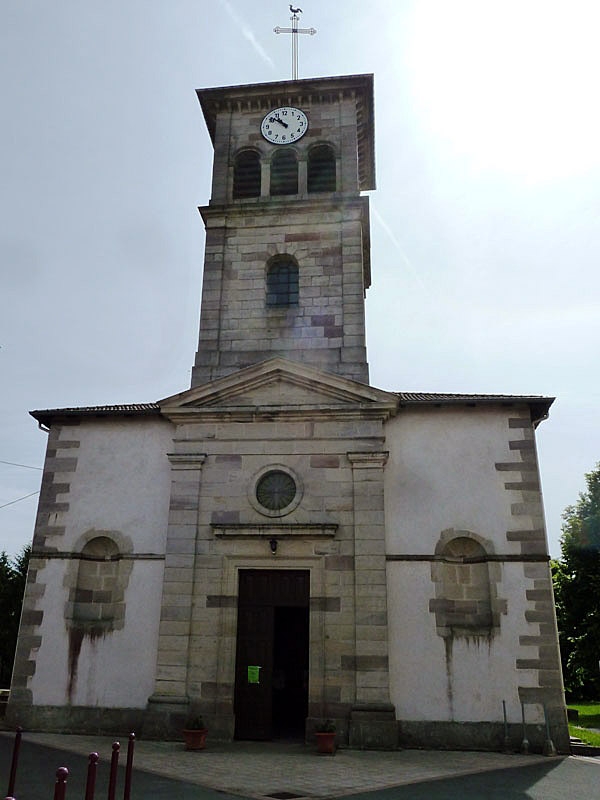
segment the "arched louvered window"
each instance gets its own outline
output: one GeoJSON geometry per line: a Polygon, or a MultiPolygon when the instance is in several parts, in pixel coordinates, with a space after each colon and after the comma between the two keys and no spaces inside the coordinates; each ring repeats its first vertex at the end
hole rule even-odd
{"type": "Polygon", "coordinates": [[[298,304],[299,294],[299,287],[298,266],[292,259],[286,258],[279,258],[271,263],[268,267],[267,272],[267,291],[266,302],[268,307],[283,307],[294,306],[298,304]]]}
{"type": "Polygon", "coordinates": [[[275,152],[271,161],[270,195],[274,196],[298,194],[298,166],[296,154],[294,150],[286,148],[275,152]]]}
{"type": "Polygon", "coordinates": [[[257,152],[250,150],[246,150],[237,154],[234,165],[233,190],[233,199],[259,197],[261,188],[261,168],[259,156],[257,152]]]}
{"type": "Polygon", "coordinates": [[[335,155],[332,148],[328,145],[319,145],[310,149],[308,157],[307,180],[307,186],[308,192],[329,192],[336,191],[336,164],[335,155]]]}

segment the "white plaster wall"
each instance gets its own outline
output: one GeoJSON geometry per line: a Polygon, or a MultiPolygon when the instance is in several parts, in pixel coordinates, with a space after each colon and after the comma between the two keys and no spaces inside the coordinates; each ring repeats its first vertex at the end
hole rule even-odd
{"type": "MultiPolygon", "coordinates": [[[[164,562],[160,561],[134,561],[125,596],[126,614],[124,627],[92,642],[89,638],[84,638],[78,660],[77,677],[71,699],[73,705],[112,707],[144,708],[154,688],[154,684],[164,562]]],[[[39,573],[39,581],[47,581],[44,598],[45,608],[42,626],[42,644],[36,658],[36,671],[31,683],[34,705],[68,705],[69,662],[69,631],[63,615],[68,591],[63,585],[65,561],[51,560],[46,568],[39,573]]]]}
{"type": "Polygon", "coordinates": [[[505,491],[504,484],[508,475],[495,470],[495,462],[518,460],[519,454],[509,450],[508,439],[520,437],[508,428],[508,417],[517,415],[516,410],[496,410],[477,407],[456,409],[408,410],[385,424],[386,447],[390,455],[385,470],[385,498],[386,546],[389,553],[432,554],[442,531],[449,528],[471,531],[500,544],[504,552],[519,553],[519,544],[506,542],[506,530],[513,525],[510,504],[520,499],[520,493],[505,491]]]}
{"type": "MultiPolygon", "coordinates": [[[[536,658],[537,649],[519,646],[519,636],[539,634],[539,624],[525,622],[526,588],[533,588],[533,581],[524,578],[522,563],[503,563],[501,580],[496,584],[497,596],[507,601],[507,611],[492,639],[457,639],[449,647],[437,632],[435,614],[429,611],[429,601],[436,596],[429,561],[388,561],[388,599],[391,701],[395,704],[398,718],[410,720],[501,721],[503,717],[502,700],[506,701],[509,721],[520,722],[521,716],[517,686],[536,685],[537,673],[516,669],[516,658],[536,658]]],[[[492,542],[495,553],[519,552],[506,539],[506,530],[517,527],[509,505],[518,498],[504,488],[507,473],[497,473],[494,462],[515,460],[515,453],[508,450],[508,418],[516,413],[473,409],[454,411],[436,409],[434,413],[411,412],[386,425],[386,446],[390,453],[385,475],[387,555],[432,555],[443,529],[469,530],[492,542]]]]}
{"type": "Polygon", "coordinates": [[[66,703],[66,694],[68,643],[64,612],[68,590],[65,589],[63,584],[65,572],[68,562],[61,560],[48,560],[44,569],[38,569],[37,578],[37,587],[43,591],[40,607],[44,608],[42,624],[39,629],[42,640],[39,650],[33,650],[31,656],[36,662],[35,672],[28,687],[32,690],[34,704],[62,705],[66,703]]]}
{"type": "Polygon", "coordinates": [[[509,721],[519,723],[521,715],[517,686],[535,686],[537,678],[535,671],[515,670],[516,658],[536,658],[537,649],[519,646],[519,635],[537,635],[538,624],[525,622],[524,613],[526,607],[525,588],[531,588],[523,576],[522,566],[518,564],[505,564],[502,581],[498,585],[498,594],[508,600],[507,614],[501,616],[501,626],[488,644],[488,639],[454,640],[449,659],[445,641],[436,631],[435,615],[428,610],[430,597],[435,596],[428,563],[394,562],[388,564],[388,597],[391,700],[395,705],[398,718],[410,720],[501,721],[503,717],[502,700],[506,701],[509,721]]]}
{"type": "Polygon", "coordinates": [[[71,484],[69,493],[65,498],[71,506],[64,516],[66,531],[56,543],[60,550],[71,548],[83,533],[89,529],[116,530],[131,538],[135,552],[164,552],[170,487],[170,465],[166,454],[172,450],[172,425],[164,420],[148,418],[118,421],[106,420],[83,422],[78,426],[64,426],[60,439],[80,439],[80,448],[67,454],[78,458],[76,471],[70,478],[71,484]]]}
{"type": "MultiPolygon", "coordinates": [[[[113,707],[144,707],[154,686],[170,487],[170,467],[166,453],[173,449],[171,424],[146,419],[126,421],[96,421],[63,428],[60,439],[80,441],[80,447],[68,453],[77,455],[76,473],[64,474],[71,482],[69,494],[57,497],[69,503],[69,510],[58,514],[54,524],[65,526],[65,534],[48,537],[47,543],[61,552],[79,550],[84,539],[93,531],[114,531],[131,543],[132,567],[124,597],[126,606],[124,627],[94,641],[84,638],[78,660],[77,678],[72,696],[72,704],[113,707]],[[148,554],[158,556],[155,560],[136,556],[148,554]]],[[[57,558],[48,560],[46,566],[38,572],[37,583],[44,586],[40,607],[44,612],[40,630],[42,642],[36,657],[36,670],[30,685],[35,705],[62,705],[68,703],[69,624],[65,618],[69,587],[77,570],[75,561],[57,558]]]]}
{"type": "Polygon", "coordinates": [[[435,615],[428,611],[429,599],[434,591],[430,576],[430,563],[392,562],[387,566],[388,586],[388,617],[390,676],[390,698],[396,709],[398,719],[417,720],[440,720],[449,718],[444,642],[435,632],[435,615]]]}

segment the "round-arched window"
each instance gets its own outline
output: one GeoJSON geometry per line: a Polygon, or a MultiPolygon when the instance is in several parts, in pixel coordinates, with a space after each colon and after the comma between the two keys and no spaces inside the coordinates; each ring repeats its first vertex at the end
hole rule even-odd
{"type": "Polygon", "coordinates": [[[255,197],[260,197],[261,181],[261,168],[259,155],[254,151],[246,150],[237,154],[234,164],[233,185],[233,199],[239,199],[255,197]]]}
{"type": "Polygon", "coordinates": [[[298,265],[290,258],[278,257],[268,265],[266,279],[266,305],[270,307],[282,307],[299,305],[299,278],[298,265]]]}
{"type": "Polygon", "coordinates": [[[331,146],[325,144],[315,146],[309,151],[307,173],[307,189],[309,193],[318,192],[332,192],[336,191],[336,161],[334,152],[331,146]]]}
{"type": "Polygon", "coordinates": [[[298,165],[296,153],[291,149],[285,148],[282,150],[276,151],[271,160],[270,192],[271,196],[289,195],[298,193],[298,165]]]}

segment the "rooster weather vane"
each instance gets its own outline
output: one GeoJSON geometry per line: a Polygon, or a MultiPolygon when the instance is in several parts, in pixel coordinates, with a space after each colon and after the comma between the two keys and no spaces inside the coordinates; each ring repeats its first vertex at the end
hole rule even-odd
{"type": "Polygon", "coordinates": [[[317,33],[316,28],[298,28],[299,19],[298,15],[302,13],[302,8],[294,8],[290,3],[289,9],[292,15],[291,19],[292,27],[280,27],[278,26],[273,29],[276,34],[285,33],[290,33],[292,36],[292,80],[298,80],[298,34],[308,34],[312,36],[317,33]]]}

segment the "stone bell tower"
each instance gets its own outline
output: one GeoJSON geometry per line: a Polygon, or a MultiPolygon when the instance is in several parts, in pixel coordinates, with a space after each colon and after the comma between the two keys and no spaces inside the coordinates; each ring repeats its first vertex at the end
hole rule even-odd
{"type": "Polygon", "coordinates": [[[198,95],[214,147],[212,194],[209,204],[199,210],[207,227],[199,344],[191,379],[194,387],[274,357],[282,357],[368,384],[363,300],[370,281],[369,199],[359,193],[374,188],[373,76],[357,75],[198,90],[198,95]]]}

